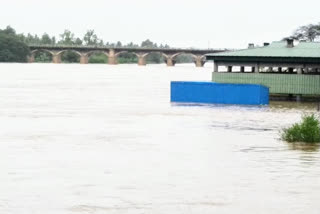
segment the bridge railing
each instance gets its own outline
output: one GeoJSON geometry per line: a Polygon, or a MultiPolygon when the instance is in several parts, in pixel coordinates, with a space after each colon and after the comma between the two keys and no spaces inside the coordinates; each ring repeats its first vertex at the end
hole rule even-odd
{"type": "Polygon", "coordinates": [[[27,45],[31,48],[41,48],[60,49],[70,49],[74,48],[81,49],[111,49],[126,50],[130,49],[135,50],[150,50],[157,51],[161,50],[180,51],[204,51],[208,52],[213,51],[228,51],[228,49],[206,49],[186,48],[159,48],[139,47],[124,47],[108,46],[102,45],[104,46],[98,45],[50,45],[32,44],[27,45]]]}

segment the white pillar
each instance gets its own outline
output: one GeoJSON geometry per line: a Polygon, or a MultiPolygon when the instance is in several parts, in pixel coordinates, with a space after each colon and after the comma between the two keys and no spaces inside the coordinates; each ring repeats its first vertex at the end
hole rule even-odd
{"type": "Polygon", "coordinates": [[[219,67],[218,63],[214,62],[214,72],[218,72],[219,68],[219,67]]]}

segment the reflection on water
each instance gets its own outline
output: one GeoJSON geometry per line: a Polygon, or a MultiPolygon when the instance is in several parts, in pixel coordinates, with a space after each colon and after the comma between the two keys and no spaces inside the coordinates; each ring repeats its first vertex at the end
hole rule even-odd
{"type": "Polygon", "coordinates": [[[299,104],[292,102],[271,102],[269,106],[206,105],[192,104],[170,104],[170,80],[211,80],[212,64],[204,68],[196,68],[192,65],[179,65],[170,69],[163,65],[149,65],[145,67],[139,67],[135,65],[63,65],[41,64],[0,64],[0,164],[1,168],[0,199],[0,213],[24,214],[29,213],[112,213],[184,213],[223,213],[291,213],[317,213],[320,209],[319,201],[320,185],[320,154],[318,145],[292,144],[279,141],[279,130],[299,121],[303,113],[317,111],[314,103],[299,104]]]}
{"type": "Polygon", "coordinates": [[[287,143],[289,149],[296,150],[304,151],[305,152],[309,152],[313,153],[314,152],[318,152],[320,147],[320,144],[315,144],[317,143],[313,144],[299,143],[287,143]]]}
{"type": "Polygon", "coordinates": [[[271,108],[284,109],[294,109],[298,110],[313,111],[317,111],[318,105],[318,103],[314,102],[303,102],[303,103],[292,101],[286,102],[276,101],[272,101],[270,102],[270,106],[271,108]]]}

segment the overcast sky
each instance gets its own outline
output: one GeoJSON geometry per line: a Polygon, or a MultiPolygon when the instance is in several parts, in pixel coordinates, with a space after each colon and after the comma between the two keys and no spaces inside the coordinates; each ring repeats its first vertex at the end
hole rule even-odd
{"type": "Polygon", "coordinates": [[[287,0],[267,0],[263,1],[255,0],[159,0],[91,0],[87,1],[79,0],[3,0],[0,5],[0,28],[5,28],[8,24],[15,28],[19,33],[48,34],[57,36],[62,33],[65,29],[69,29],[81,38],[87,29],[94,29],[99,37],[107,41],[113,42],[120,41],[124,43],[132,42],[139,43],[147,38],[158,43],[166,43],[174,47],[219,48],[246,48],[248,43],[260,44],[277,40],[291,34],[298,26],[320,22],[320,0],[305,0],[299,3],[287,0]]]}

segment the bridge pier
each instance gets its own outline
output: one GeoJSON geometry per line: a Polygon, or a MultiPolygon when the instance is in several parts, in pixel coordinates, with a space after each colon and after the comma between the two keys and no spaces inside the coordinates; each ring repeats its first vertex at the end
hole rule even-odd
{"type": "Polygon", "coordinates": [[[27,57],[27,59],[28,63],[32,63],[35,62],[35,55],[32,53],[31,55],[27,57]]]}
{"type": "Polygon", "coordinates": [[[116,65],[117,63],[117,57],[114,49],[110,49],[109,51],[108,58],[108,64],[112,65],[116,65]]]}
{"type": "Polygon", "coordinates": [[[195,62],[194,62],[197,68],[198,67],[203,67],[205,63],[204,57],[202,56],[198,56],[195,58],[195,62]]]}
{"type": "Polygon", "coordinates": [[[138,55],[138,65],[141,66],[145,66],[146,64],[146,57],[143,55],[138,55]]]}
{"type": "Polygon", "coordinates": [[[57,53],[58,54],[53,54],[52,57],[52,62],[56,64],[62,63],[61,62],[61,54],[57,53]]]}
{"type": "Polygon", "coordinates": [[[167,66],[171,67],[174,66],[175,66],[176,61],[171,57],[167,57],[169,58],[166,58],[166,62],[167,66]]]}
{"type": "Polygon", "coordinates": [[[89,62],[89,56],[86,54],[81,54],[80,57],[80,64],[88,64],[89,62]]]}

